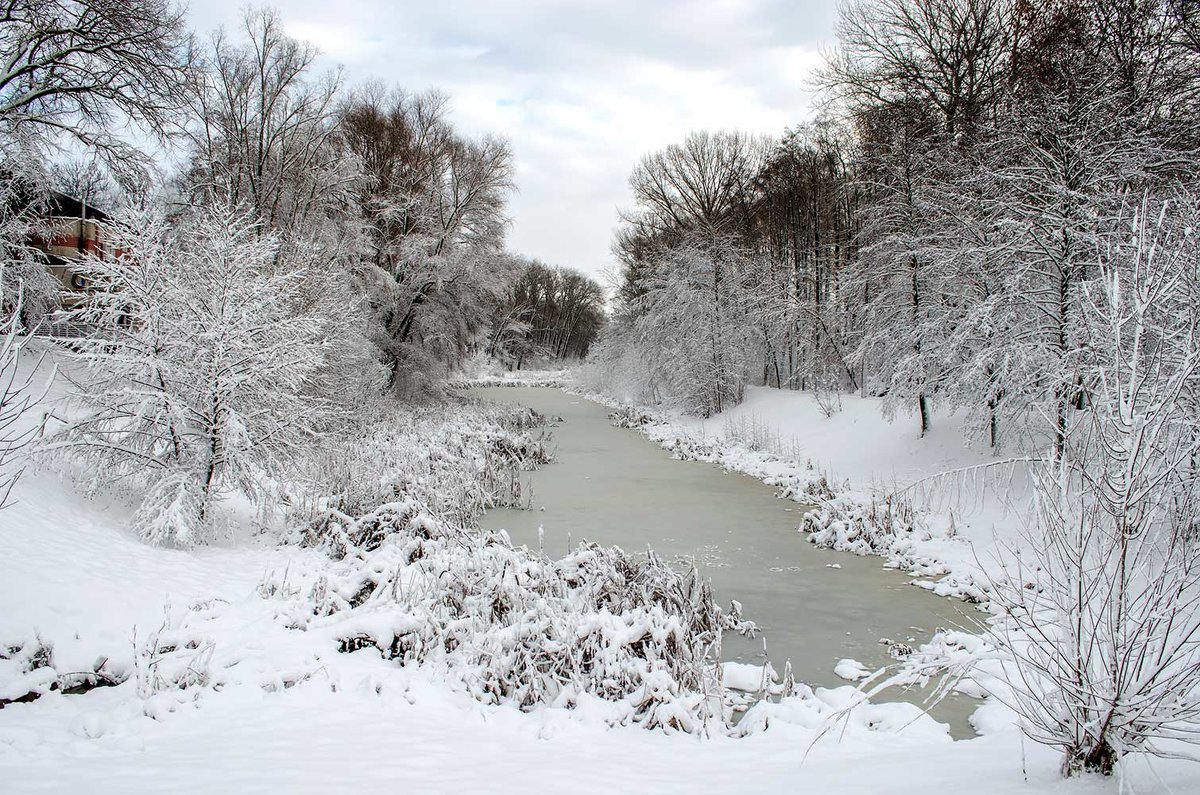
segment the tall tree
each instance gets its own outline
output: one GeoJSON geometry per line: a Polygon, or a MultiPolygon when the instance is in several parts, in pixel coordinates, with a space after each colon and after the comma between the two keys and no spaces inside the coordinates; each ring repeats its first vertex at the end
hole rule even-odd
{"type": "Polygon", "coordinates": [[[392,374],[392,384],[402,388],[420,369],[456,366],[467,345],[463,338],[486,326],[516,273],[513,261],[500,254],[507,221],[503,212],[512,186],[512,155],[507,142],[497,138],[468,139],[454,130],[447,117],[447,100],[436,92],[414,95],[372,84],[352,97],[344,110],[342,141],[364,170],[358,206],[365,233],[364,255],[371,269],[378,323],[377,336],[392,374]],[[444,333],[447,323],[457,329],[452,345],[444,333]]]}

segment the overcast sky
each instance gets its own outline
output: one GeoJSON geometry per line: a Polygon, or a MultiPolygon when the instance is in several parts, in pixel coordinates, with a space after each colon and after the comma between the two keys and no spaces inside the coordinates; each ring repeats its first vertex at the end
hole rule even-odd
{"type": "MultiPolygon", "coordinates": [[[[609,249],[618,207],[631,204],[626,179],[640,155],[682,139],[691,129],[739,129],[776,135],[809,117],[808,78],[832,36],[836,0],[762,0],[695,2],[680,0],[341,0],[276,0],[289,34],[317,45],[330,65],[341,63],[351,84],[375,78],[415,91],[433,87],[450,94],[455,124],[472,135],[490,131],[510,139],[515,155],[518,192],[511,201],[509,247],[516,252],[597,275],[613,261],[609,249]]],[[[203,34],[219,26],[237,28],[243,0],[191,0],[192,25],[203,34]]]]}

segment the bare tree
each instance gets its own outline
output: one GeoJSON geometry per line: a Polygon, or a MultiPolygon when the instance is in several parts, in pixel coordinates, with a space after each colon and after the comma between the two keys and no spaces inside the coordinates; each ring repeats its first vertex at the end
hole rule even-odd
{"type": "Polygon", "coordinates": [[[192,112],[188,131],[193,159],[184,183],[198,200],[243,208],[262,224],[262,231],[277,230],[289,241],[301,236],[319,238],[323,222],[347,203],[357,175],[337,141],[339,118],[337,102],[341,79],[337,73],[312,76],[317,49],[287,36],[276,11],[263,9],[244,12],[241,42],[232,41],[224,30],[213,33],[191,92],[192,112]]]}
{"type": "Polygon", "coordinates": [[[706,132],[698,131],[689,134],[683,142],[645,156],[635,169],[629,180],[637,205],[637,211],[625,215],[625,222],[642,226],[661,233],[682,234],[692,231],[732,233],[744,229],[748,218],[752,183],[770,146],[765,139],[737,131],[706,132]]]}
{"type": "Polygon", "coordinates": [[[992,109],[1003,84],[1012,6],[1010,0],[853,0],[841,6],[837,30],[839,43],[822,76],[823,83],[854,112],[879,106],[905,105],[915,98],[937,109],[947,135],[952,139],[960,135],[970,137],[992,109]]]}
{"type": "Polygon", "coordinates": [[[1022,715],[1025,730],[1036,740],[1063,749],[1065,775],[1091,770],[1109,774],[1122,755],[1138,750],[1162,756],[1193,756],[1186,744],[1200,745],[1200,704],[1194,696],[1200,681],[1200,553],[1195,520],[1200,488],[1195,461],[1200,450],[1200,421],[1194,408],[1200,380],[1200,339],[1197,335],[1197,297],[1200,292],[1193,227],[1198,216],[1196,199],[1188,198],[1181,212],[1164,205],[1144,204],[1131,223],[1132,233],[1107,250],[1087,315],[1096,353],[1091,365],[1092,397],[1085,424],[1073,434],[1066,452],[1038,471],[1038,522],[1027,553],[1012,557],[996,592],[1003,616],[996,631],[1001,647],[1019,663],[1007,678],[1012,688],[1011,705],[1022,715]]]}
{"type": "Polygon", "coordinates": [[[114,213],[119,209],[124,200],[123,192],[121,188],[97,159],[73,158],[53,163],[49,170],[49,179],[52,187],[83,203],[86,207],[96,207],[108,213],[114,213]]]}
{"type": "Polygon", "coordinates": [[[0,8],[0,128],[9,140],[33,140],[44,146],[75,143],[98,152],[114,170],[126,177],[136,177],[143,172],[144,158],[116,132],[127,122],[139,124],[155,135],[166,136],[176,123],[176,113],[183,104],[187,75],[189,37],[185,30],[183,9],[166,0],[12,0],[0,8]]]}

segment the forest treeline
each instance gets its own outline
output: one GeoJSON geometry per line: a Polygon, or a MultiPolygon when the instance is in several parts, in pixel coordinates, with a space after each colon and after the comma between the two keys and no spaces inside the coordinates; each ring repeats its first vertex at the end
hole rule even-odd
{"type": "MultiPolygon", "coordinates": [[[[491,336],[495,317],[534,314],[537,308],[522,306],[527,270],[542,266],[505,250],[506,206],[514,185],[512,147],[502,137],[466,135],[451,122],[449,97],[433,90],[416,93],[374,81],[351,85],[342,70],[320,68],[316,48],[287,36],[278,13],[267,8],[247,9],[237,30],[194,34],[180,8],[162,0],[62,2],[19,0],[0,25],[0,45],[12,57],[0,83],[6,245],[10,282],[22,281],[27,325],[32,325],[55,308],[58,288],[26,241],[37,235],[46,189],[55,188],[121,220],[127,211],[162,215],[172,228],[222,221],[209,211],[218,207],[233,226],[250,222],[257,235],[276,239],[276,265],[325,284],[312,286],[312,301],[339,304],[330,316],[370,341],[367,358],[379,361],[385,386],[402,395],[427,392],[491,336]],[[168,155],[166,173],[124,133],[129,122],[168,155]]],[[[573,315],[540,316],[535,336],[520,342],[531,353],[554,356],[560,334],[575,335],[568,355],[586,354],[592,331],[543,328],[573,315]]],[[[593,285],[588,293],[592,314],[602,311],[601,292],[593,285]]]]}
{"type": "Polygon", "coordinates": [[[1088,401],[1090,358],[1096,350],[1087,315],[1103,265],[1145,214],[1164,213],[1176,245],[1185,245],[1197,204],[1190,185],[1197,166],[1200,20],[1195,4],[1150,0],[852,0],[839,7],[836,44],[819,75],[823,113],[774,140],[732,131],[701,131],[642,159],[629,178],[635,205],[624,214],[613,248],[622,265],[618,312],[597,362],[643,400],[666,400],[706,416],[739,401],[746,383],[795,389],[854,390],[884,397],[888,410],[911,412],[926,431],[934,404],[969,411],[973,433],[996,446],[1048,421],[1061,449],[1072,415],[1088,401]]]}
{"type": "MultiPolygon", "coordinates": [[[[146,537],[164,543],[189,544],[223,495],[238,491],[269,507],[266,485],[297,471],[319,443],[359,436],[393,405],[437,395],[468,357],[487,351],[506,362],[584,357],[604,318],[602,289],[574,271],[550,268],[505,250],[514,167],[511,145],[499,136],[470,136],[452,124],[448,97],[374,82],[351,85],[341,70],[320,68],[318,50],[287,35],[277,11],[248,7],[237,28],[200,35],[190,30],[182,8],[169,0],[13,0],[0,22],[0,254],[3,260],[3,331],[13,339],[32,330],[62,338],[61,356],[71,361],[70,410],[43,451],[90,462],[94,486],[140,484],[142,503],[133,525],[146,537]],[[58,190],[75,206],[104,210],[99,249],[85,247],[83,219],[55,217],[58,190]],[[46,242],[63,237],[78,241],[79,256],[48,259],[46,242]],[[70,271],[70,285],[51,266],[70,271]]],[[[13,344],[2,364],[10,385],[0,403],[18,414],[37,400],[16,375],[21,344],[13,344]]]]}

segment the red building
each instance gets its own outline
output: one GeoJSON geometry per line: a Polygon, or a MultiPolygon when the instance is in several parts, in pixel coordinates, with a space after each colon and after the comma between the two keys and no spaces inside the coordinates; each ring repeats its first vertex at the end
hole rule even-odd
{"type": "Polygon", "coordinates": [[[77,264],[86,254],[103,255],[112,253],[106,244],[103,227],[110,217],[98,209],[68,195],[51,191],[45,205],[45,216],[42,225],[43,231],[30,242],[46,254],[49,272],[61,282],[60,301],[62,306],[69,307],[78,302],[88,291],[87,278],[77,264]]]}

